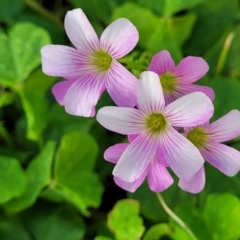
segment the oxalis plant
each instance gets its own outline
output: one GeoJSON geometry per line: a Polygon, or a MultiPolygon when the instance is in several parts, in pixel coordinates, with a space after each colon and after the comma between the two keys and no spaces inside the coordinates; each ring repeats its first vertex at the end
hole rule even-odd
{"type": "MultiPolygon", "coordinates": [[[[239,70],[228,58],[236,52],[232,48],[240,49],[239,42],[240,34],[239,27],[233,30],[229,28],[220,40],[216,38],[213,49],[206,54],[208,61],[196,54],[181,54],[180,48],[188,37],[175,28],[186,16],[193,26],[196,16],[190,14],[174,16],[175,11],[195,7],[196,14],[202,15],[200,10],[216,5],[212,2],[196,6],[199,1],[193,1],[188,5],[165,1],[165,15],[157,18],[153,13],[159,6],[147,6],[131,2],[118,6],[108,26],[100,32],[98,27],[96,34],[82,7],[67,11],[64,20],[64,28],[60,20],[36,2],[26,1],[27,5],[64,31],[72,45],[50,44],[49,35],[45,30],[31,23],[21,22],[12,27],[9,33],[0,32],[0,53],[6,60],[0,62],[0,105],[2,109],[0,127],[1,154],[0,159],[0,240],[25,239],[53,240],[57,239],[132,240],[182,239],[235,240],[240,239],[240,180],[237,174],[240,169],[239,137],[240,133],[240,95],[239,70]],[[15,129],[11,129],[12,115],[25,111],[26,119],[19,119],[15,129]],[[28,140],[19,138],[25,130],[28,140]],[[221,71],[233,78],[220,77],[221,71]],[[181,44],[176,45],[175,38],[183,39],[181,44]],[[160,24],[151,26],[153,19],[160,24]],[[41,69],[37,68],[41,59],[41,69]],[[141,18],[140,23],[135,17],[141,18]]],[[[239,9],[234,6],[231,11],[237,10],[238,14],[232,23],[239,17],[239,9]]]]}

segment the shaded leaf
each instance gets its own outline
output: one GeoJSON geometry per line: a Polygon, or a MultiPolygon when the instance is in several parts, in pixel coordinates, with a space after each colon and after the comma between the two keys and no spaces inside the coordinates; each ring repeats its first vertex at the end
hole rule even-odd
{"type": "Polygon", "coordinates": [[[41,47],[51,42],[50,41],[48,33],[43,29],[37,26],[30,23],[17,23],[11,30],[8,37],[4,33],[0,33],[0,46],[1,44],[0,52],[0,56],[5,60],[0,62],[0,82],[9,86],[14,87],[18,83],[26,79],[31,72],[39,65],[41,60],[40,55],[40,51],[41,47]]]}
{"type": "Polygon", "coordinates": [[[13,158],[1,156],[0,157],[0,204],[4,203],[15,197],[17,197],[21,195],[24,191],[26,187],[26,177],[25,173],[21,167],[21,166],[17,160],[13,158]]]}
{"type": "Polygon", "coordinates": [[[51,169],[53,158],[55,147],[55,143],[53,142],[48,142],[45,147],[40,154],[39,154],[32,160],[27,168],[26,173],[28,182],[26,190],[22,195],[18,198],[13,199],[7,203],[3,206],[6,211],[10,213],[13,213],[21,211],[24,209],[28,208],[30,206],[35,202],[39,195],[42,188],[46,186],[50,182],[51,178],[51,169]]]}
{"type": "Polygon", "coordinates": [[[79,240],[83,238],[85,231],[83,222],[80,216],[77,212],[72,209],[65,206],[56,206],[52,204],[47,204],[41,203],[43,204],[38,204],[32,208],[28,210],[25,216],[26,226],[29,230],[36,240],[55,240],[64,239],[79,240]]]}

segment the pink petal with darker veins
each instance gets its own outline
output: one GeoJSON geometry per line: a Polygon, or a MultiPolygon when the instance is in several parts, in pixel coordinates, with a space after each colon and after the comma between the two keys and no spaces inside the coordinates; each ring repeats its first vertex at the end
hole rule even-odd
{"type": "Polygon", "coordinates": [[[174,61],[173,61],[169,52],[165,50],[163,50],[153,56],[150,64],[148,68],[149,71],[152,71],[158,74],[159,76],[166,73],[170,73],[174,71],[175,67],[174,61]]]}
{"type": "Polygon", "coordinates": [[[95,107],[104,87],[104,75],[97,75],[89,74],[75,81],[68,90],[65,96],[64,100],[64,104],[66,112],[73,115],[88,117],[96,115],[95,114],[95,107]]]}
{"type": "Polygon", "coordinates": [[[62,81],[55,84],[52,89],[52,92],[55,97],[56,101],[61,105],[64,105],[64,98],[67,92],[71,86],[75,81],[76,80],[69,80],[65,81],[62,81]]]}
{"type": "Polygon", "coordinates": [[[106,78],[107,78],[106,83],[106,88],[109,94],[113,100],[118,106],[125,107],[134,107],[137,103],[137,85],[138,81],[137,78],[124,67],[119,63],[113,59],[111,67],[107,73],[106,78]]]}
{"type": "Polygon", "coordinates": [[[200,57],[196,57],[188,56],[181,61],[175,69],[173,73],[177,78],[179,82],[183,84],[192,83],[198,80],[204,76],[208,71],[209,70],[209,66],[208,65],[204,59],[200,57]]]}
{"type": "Polygon", "coordinates": [[[205,185],[205,171],[203,166],[192,178],[188,180],[180,179],[178,185],[179,187],[185,191],[196,194],[202,191],[205,185]]]}
{"type": "Polygon", "coordinates": [[[116,164],[123,153],[129,144],[127,143],[121,143],[117,144],[108,148],[104,153],[104,159],[115,164],[116,164]]]}

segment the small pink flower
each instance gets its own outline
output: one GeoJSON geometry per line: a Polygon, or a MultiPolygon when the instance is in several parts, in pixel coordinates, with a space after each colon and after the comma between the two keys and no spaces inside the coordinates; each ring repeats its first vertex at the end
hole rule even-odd
{"type": "Polygon", "coordinates": [[[70,114],[88,117],[95,115],[95,106],[102,93],[106,88],[111,97],[117,105],[131,107],[135,106],[136,102],[136,91],[137,79],[116,60],[124,56],[132,50],[137,43],[139,37],[137,29],[129,20],[122,18],[115,21],[105,29],[100,38],[100,40],[85,15],[81,9],[75,9],[67,13],[65,19],[65,27],[68,37],[76,48],[58,45],[49,45],[45,46],[41,49],[42,59],[42,67],[44,73],[52,76],[58,76],[68,79],[58,83],[53,87],[52,91],[56,99],[60,104],[65,106],[66,111],[70,114]]]}
{"type": "Polygon", "coordinates": [[[134,141],[130,143],[121,156],[113,171],[113,175],[126,182],[133,182],[139,178],[145,172],[156,153],[158,148],[161,150],[168,164],[179,178],[190,179],[196,174],[203,165],[204,161],[198,149],[188,140],[174,129],[174,127],[192,127],[203,123],[209,120],[213,113],[213,106],[211,100],[204,94],[200,92],[191,93],[180,98],[172,103],[165,106],[165,101],[161,85],[157,74],[153,72],[143,72],[137,87],[137,104],[139,109],[118,107],[106,107],[102,108],[98,111],[97,118],[98,122],[106,128],[117,133],[128,135],[137,134],[139,135],[134,141]]]}
{"type": "MultiPolygon", "coordinates": [[[[163,191],[172,185],[173,181],[173,179],[167,170],[166,165],[168,166],[168,164],[163,160],[165,160],[160,148],[158,148],[153,158],[149,163],[148,167],[146,169],[139,178],[132,182],[128,182],[124,181],[117,177],[114,177],[114,180],[117,185],[126,190],[132,192],[136,191],[137,188],[141,185],[145,178],[147,178],[150,189],[155,192],[161,192],[163,191]]],[[[106,160],[115,164],[117,164],[121,156],[126,149],[129,145],[128,143],[121,143],[110,147],[105,151],[104,156],[106,160]]],[[[134,138],[132,134],[130,137],[129,135],[129,142],[132,142],[137,136],[138,135],[134,136],[134,138]]]]}
{"type": "MultiPolygon", "coordinates": [[[[233,110],[221,118],[214,122],[210,124],[208,122],[202,125],[197,126],[193,128],[186,128],[184,135],[198,148],[204,159],[216,168],[228,176],[234,176],[240,169],[240,152],[235,149],[224,144],[222,142],[228,141],[240,135],[240,112],[237,110],[233,110]]],[[[198,174],[188,181],[181,179],[179,182],[179,186],[183,189],[190,192],[195,193],[199,192],[203,189],[205,182],[205,173],[203,167],[198,174]]]]}
{"type": "Polygon", "coordinates": [[[170,55],[168,51],[164,50],[153,56],[152,60],[148,68],[148,70],[155,72],[159,75],[162,86],[166,104],[170,103],[179,98],[189,93],[199,91],[205,93],[212,101],[214,98],[214,94],[213,90],[209,87],[205,86],[202,86],[191,84],[203,77],[207,72],[209,68],[205,60],[200,57],[189,56],[185,58],[175,67],[175,64],[170,55]]]}

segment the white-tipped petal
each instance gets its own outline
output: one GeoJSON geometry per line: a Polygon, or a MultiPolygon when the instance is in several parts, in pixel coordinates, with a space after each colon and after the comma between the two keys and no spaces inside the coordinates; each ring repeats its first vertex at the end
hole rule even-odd
{"type": "Polygon", "coordinates": [[[213,105],[211,101],[204,93],[199,92],[195,92],[184,96],[176,100],[165,107],[164,112],[165,115],[172,126],[179,127],[191,127],[196,126],[202,124],[206,122],[212,117],[214,109],[213,105]]]}
{"type": "Polygon", "coordinates": [[[240,112],[237,110],[232,110],[227,114],[216,121],[212,123],[208,126],[209,133],[211,137],[211,139],[217,142],[224,142],[232,139],[240,135],[240,112]]]}
{"type": "Polygon", "coordinates": [[[149,136],[145,134],[141,134],[132,142],[129,145],[122,155],[118,162],[113,171],[113,175],[119,178],[124,181],[128,182],[132,182],[139,178],[147,168],[150,162],[156,151],[157,145],[157,140],[151,136],[149,136]]]}
{"type": "Polygon", "coordinates": [[[159,77],[156,73],[150,71],[146,71],[141,74],[138,86],[137,91],[138,106],[140,110],[146,113],[152,113],[161,111],[164,108],[165,104],[163,92],[160,82],[159,77]]]}
{"type": "Polygon", "coordinates": [[[69,38],[75,47],[82,52],[90,52],[93,50],[99,49],[100,47],[99,40],[96,33],[93,28],[83,11],[80,9],[73,9],[75,10],[68,11],[65,17],[65,21],[64,23],[66,32],[69,38]]]}
{"type": "Polygon", "coordinates": [[[102,107],[98,112],[96,117],[98,122],[103,126],[109,130],[122,134],[128,135],[129,134],[137,134],[141,133],[144,129],[145,124],[144,121],[144,114],[138,110],[136,109],[131,108],[115,107],[102,107]]]}
{"type": "Polygon", "coordinates": [[[192,178],[200,169],[203,166],[204,160],[200,152],[189,140],[179,133],[173,128],[170,125],[162,136],[160,140],[161,146],[166,159],[169,165],[178,177],[187,180],[192,178]]]}
{"type": "Polygon", "coordinates": [[[138,31],[137,30],[135,26],[128,20],[124,18],[119,18],[121,19],[118,19],[112,23],[105,29],[100,38],[100,42],[101,48],[102,48],[108,52],[113,58],[117,59],[122,57],[129,53],[136,45],[138,41],[139,37],[138,31]]]}

